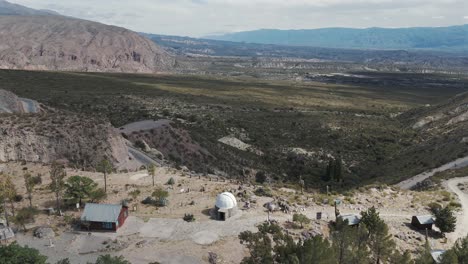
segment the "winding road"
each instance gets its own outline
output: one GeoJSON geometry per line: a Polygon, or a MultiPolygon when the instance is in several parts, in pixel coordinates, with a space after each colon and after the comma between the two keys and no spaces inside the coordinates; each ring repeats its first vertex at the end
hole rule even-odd
{"type": "Polygon", "coordinates": [[[399,188],[408,190],[415,186],[416,184],[425,180],[433,176],[435,173],[445,171],[450,169],[457,168],[467,167],[468,165],[468,155],[467,157],[461,158],[451,162],[443,165],[430,171],[424,172],[404,181],[401,182],[395,185],[399,188]]]}
{"type": "Polygon", "coordinates": [[[463,178],[457,178],[451,179],[446,182],[446,188],[451,192],[457,195],[459,198],[462,208],[461,212],[457,216],[457,223],[455,232],[447,234],[447,236],[451,242],[455,242],[457,239],[465,237],[468,235],[468,194],[462,191],[458,186],[458,184],[463,183],[468,183],[468,176],[463,178]]]}

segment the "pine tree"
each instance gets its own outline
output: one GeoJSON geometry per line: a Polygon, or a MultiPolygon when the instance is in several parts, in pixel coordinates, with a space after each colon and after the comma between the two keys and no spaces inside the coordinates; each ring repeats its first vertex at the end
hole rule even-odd
{"type": "Polygon", "coordinates": [[[343,178],[342,171],[342,160],[339,158],[337,158],[334,165],[335,169],[334,170],[334,177],[337,182],[342,182],[343,178]]]}
{"type": "Polygon", "coordinates": [[[456,220],[457,220],[452,210],[447,206],[441,210],[435,212],[435,218],[436,216],[435,224],[440,230],[443,234],[449,232],[454,232],[456,227],[456,220]]]}

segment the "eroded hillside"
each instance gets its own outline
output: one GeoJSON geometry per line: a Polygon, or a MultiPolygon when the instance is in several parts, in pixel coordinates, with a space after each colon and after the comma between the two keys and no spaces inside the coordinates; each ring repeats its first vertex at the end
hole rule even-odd
{"type": "Polygon", "coordinates": [[[141,164],[132,158],[128,151],[125,141],[113,127],[103,119],[80,115],[45,107],[38,113],[26,113],[22,107],[22,101],[11,93],[0,89],[0,109],[10,109],[0,114],[0,162],[17,161],[48,163],[58,160],[64,160],[74,167],[87,169],[94,168],[100,160],[109,159],[117,169],[137,169],[141,164]]]}
{"type": "Polygon", "coordinates": [[[0,68],[7,69],[49,70],[72,71],[111,72],[137,72],[141,73],[164,72],[171,70],[175,62],[171,55],[150,40],[136,33],[123,28],[82,20],[59,16],[0,16],[0,68]]]}

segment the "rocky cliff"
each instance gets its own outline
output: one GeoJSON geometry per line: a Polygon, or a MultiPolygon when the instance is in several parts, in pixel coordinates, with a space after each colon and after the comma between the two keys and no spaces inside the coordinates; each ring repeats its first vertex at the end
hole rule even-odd
{"type": "Polygon", "coordinates": [[[101,160],[105,158],[110,159],[117,169],[135,169],[142,165],[130,155],[125,140],[107,121],[52,109],[44,106],[40,112],[26,114],[21,107],[21,100],[11,93],[0,90],[0,109],[9,109],[0,114],[0,162],[19,161],[50,163],[56,160],[66,160],[71,165],[81,168],[92,168],[101,160]]]}
{"type": "Polygon", "coordinates": [[[123,28],[77,19],[60,16],[13,16],[0,16],[0,68],[7,69],[50,70],[77,71],[149,73],[170,71],[175,63],[173,57],[149,39],[129,30],[123,28]]]}

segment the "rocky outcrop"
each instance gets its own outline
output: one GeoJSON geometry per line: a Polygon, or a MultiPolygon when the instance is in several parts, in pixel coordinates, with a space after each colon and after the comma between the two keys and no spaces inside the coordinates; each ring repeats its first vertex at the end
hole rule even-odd
{"type": "Polygon", "coordinates": [[[83,20],[59,16],[0,16],[0,68],[8,69],[79,71],[100,72],[120,72],[143,73],[166,72],[170,71],[175,63],[174,58],[153,42],[145,37],[126,29],[83,20]]]}
{"type": "Polygon", "coordinates": [[[71,165],[81,168],[93,168],[100,160],[109,159],[117,169],[137,169],[141,164],[134,159],[130,154],[124,138],[105,120],[59,111],[45,107],[38,113],[24,115],[20,110],[22,109],[17,97],[11,93],[0,90],[0,108],[7,109],[1,116],[0,123],[0,162],[21,161],[48,163],[58,160],[65,160],[71,165]]]}
{"type": "Polygon", "coordinates": [[[39,103],[33,100],[22,98],[17,97],[16,95],[8,91],[0,90],[0,113],[37,113],[41,111],[41,107],[40,107],[39,103]]]}

